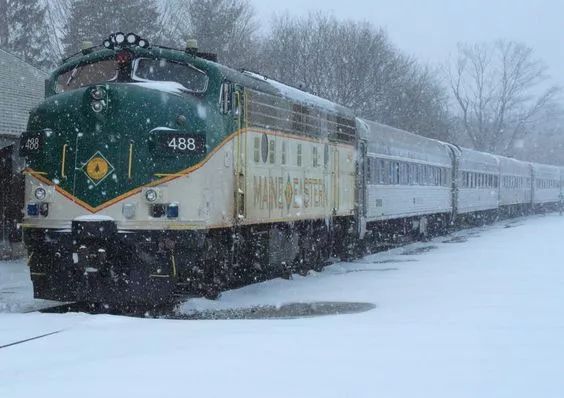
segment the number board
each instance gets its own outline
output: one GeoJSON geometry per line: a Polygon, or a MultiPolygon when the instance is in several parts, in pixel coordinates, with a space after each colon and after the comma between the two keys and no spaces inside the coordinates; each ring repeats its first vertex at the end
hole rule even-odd
{"type": "Polygon", "coordinates": [[[23,132],[20,139],[19,156],[24,157],[36,154],[41,153],[44,145],[44,131],[37,131],[35,132],[23,132]]]}
{"type": "Polygon", "coordinates": [[[157,139],[157,148],[159,151],[163,151],[168,154],[181,155],[203,154],[206,153],[206,139],[204,135],[196,134],[165,132],[167,133],[159,132],[157,139]]]}

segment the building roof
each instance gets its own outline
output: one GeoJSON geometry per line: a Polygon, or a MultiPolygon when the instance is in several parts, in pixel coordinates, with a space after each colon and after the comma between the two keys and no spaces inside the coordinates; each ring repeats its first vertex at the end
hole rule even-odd
{"type": "Polygon", "coordinates": [[[47,78],[48,74],[25,62],[16,56],[4,50],[0,49],[0,135],[9,136],[16,136],[26,129],[29,111],[44,98],[44,80],[47,78]]]}

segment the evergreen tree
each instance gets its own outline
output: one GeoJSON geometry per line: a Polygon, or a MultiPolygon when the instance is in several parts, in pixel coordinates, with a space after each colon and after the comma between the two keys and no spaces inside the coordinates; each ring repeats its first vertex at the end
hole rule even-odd
{"type": "Polygon", "coordinates": [[[47,27],[45,19],[45,9],[41,4],[40,0],[0,0],[0,46],[29,63],[41,68],[46,69],[53,65],[54,61],[50,55],[50,45],[47,27]]]}
{"type": "Polygon", "coordinates": [[[66,26],[63,42],[67,56],[80,50],[81,42],[86,41],[92,41],[95,45],[100,44],[112,33],[120,31],[124,33],[134,32],[151,41],[156,35],[158,28],[158,14],[156,2],[152,0],[98,0],[94,1],[88,0],[77,0],[72,4],[69,21],[66,26]]]}

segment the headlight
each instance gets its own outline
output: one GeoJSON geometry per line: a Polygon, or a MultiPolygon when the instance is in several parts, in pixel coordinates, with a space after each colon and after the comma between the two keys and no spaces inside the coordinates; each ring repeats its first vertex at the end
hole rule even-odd
{"type": "Polygon", "coordinates": [[[156,190],[152,189],[149,189],[145,191],[145,199],[150,202],[155,202],[158,198],[158,193],[156,190]]]}
{"type": "Polygon", "coordinates": [[[134,44],[136,43],[138,39],[137,35],[133,33],[129,33],[128,35],[127,33],[126,39],[129,44],[134,44]]]}
{"type": "Polygon", "coordinates": [[[97,101],[104,99],[105,95],[105,91],[103,88],[97,87],[91,92],[91,97],[95,100],[99,100],[97,101]]]}
{"type": "Polygon", "coordinates": [[[115,34],[115,40],[118,45],[119,45],[125,42],[125,35],[123,33],[119,32],[115,34]]]}
{"type": "Polygon", "coordinates": [[[47,194],[45,189],[41,187],[39,187],[35,189],[34,194],[37,200],[42,201],[45,199],[47,194]]]}
{"type": "Polygon", "coordinates": [[[101,101],[93,101],[91,105],[93,111],[97,113],[101,112],[103,109],[103,105],[101,101]]]}

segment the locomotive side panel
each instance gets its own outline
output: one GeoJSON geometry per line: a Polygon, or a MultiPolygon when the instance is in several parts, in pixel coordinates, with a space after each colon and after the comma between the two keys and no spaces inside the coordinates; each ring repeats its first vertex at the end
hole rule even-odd
{"type": "Polygon", "coordinates": [[[243,224],[278,222],[287,222],[306,219],[324,219],[333,215],[340,216],[351,215],[354,208],[354,147],[308,139],[295,135],[251,128],[243,133],[247,148],[246,187],[246,213],[243,224]]]}

